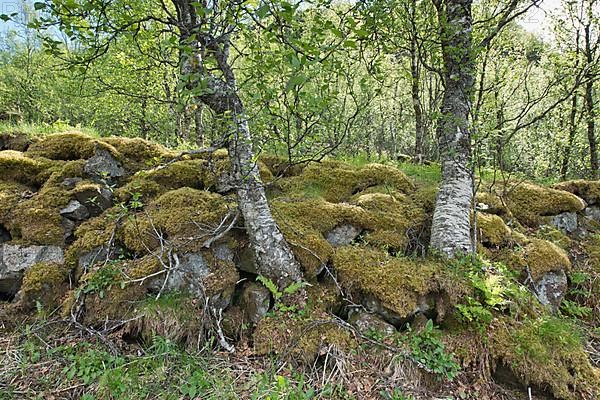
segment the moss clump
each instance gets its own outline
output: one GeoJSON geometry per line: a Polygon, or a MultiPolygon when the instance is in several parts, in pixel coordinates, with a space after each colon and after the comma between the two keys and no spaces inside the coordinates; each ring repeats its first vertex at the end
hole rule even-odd
{"type": "Polygon", "coordinates": [[[77,131],[72,131],[47,136],[30,146],[26,152],[27,156],[37,158],[41,157],[53,160],[63,160],[68,161],[72,160],[87,159],[93,156],[97,147],[101,148],[107,151],[120,161],[122,157],[114,147],[106,143],[77,131]]]}
{"type": "Polygon", "coordinates": [[[539,186],[529,183],[521,183],[507,190],[507,203],[513,215],[522,223],[526,225],[533,226],[539,225],[541,221],[540,216],[556,215],[565,212],[576,212],[582,210],[585,206],[584,202],[578,197],[568,192],[539,186]]]}
{"type": "Polygon", "coordinates": [[[490,347],[493,357],[511,369],[514,374],[527,386],[534,385],[544,389],[548,388],[556,398],[568,400],[573,399],[595,399],[600,390],[600,373],[590,365],[588,356],[583,348],[577,328],[565,321],[552,317],[541,317],[537,319],[519,322],[508,318],[501,318],[496,320],[490,338],[490,347]]]}
{"type": "Polygon", "coordinates": [[[10,215],[12,211],[23,198],[23,194],[29,192],[29,187],[18,183],[10,182],[0,180],[0,224],[6,224],[9,220],[10,215]]]}
{"type": "Polygon", "coordinates": [[[484,212],[489,214],[493,214],[501,216],[512,216],[510,211],[500,196],[497,195],[497,194],[486,191],[478,191],[476,195],[476,202],[479,209],[484,212]]]}
{"type": "Polygon", "coordinates": [[[215,229],[230,212],[236,208],[236,204],[226,197],[213,193],[185,187],[170,191],[162,195],[148,205],[143,213],[139,213],[133,218],[129,218],[124,222],[122,238],[126,247],[139,253],[144,253],[159,246],[159,242],[156,232],[160,232],[182,249],[190,250],[198,247],[210,236],[210,232],[215,229]]]}
{"type": "Polygon", "coordinates": [[[351,196],[370,187],[381,185],[389,187],[394,190],[405,193],[414,190],[414,184],[399,170],[390,166],[378,164],[370,164],[358,169],[342,162],[334,161],[326,161],[324,162],[311,164],[305,167],[301,175],[286,179],[281,184],[283,191],[312,197],[321,197],[330,202],[337,203],[349,200],[351,196]]]}
{"type": "Polygon", "coordinates": [[[551,271],[568,270],[571,268],[571,263],[566,252],[554,244],[548,241],[540,239],[531,239],[530,243],[524,248],[524,257],[533,279],[536,280],[540,278],[546,273],[551,271]]]}
{"type": "Polygon", "coordinates": [[[569,237],[558,229],[553,226],[549,225],[543,225],[534,233],[537,238],[546,240],[551,242],[563,249],[566,250],[570,248],[573,242],[569,237]]]}
{"type": "Polygon", "coordinates": [[[311,365],[323,349],[334,346],[343,351],[349,351],[357,347],[357,343],[351,334],[336,323],[327,313],[320,311],[313,311],[308,316],[300,317],[283,313],[279,313],[265,317],[258,322],[253,335],[255,352],[259,355],[274,353],[284,358],[289,359],[300,365],[311,365]]]}
{"type": "Polygon", "coordinates": [[[296,176],[301,174],[306,164],[305,163],[299,164],[291,164],[287,158],[271,154],[261,154],[259,158],[260,162],[268,169],[273,176],[280,176],[287,177],[296,176]]]}
{"type": "Polygon", "coordinates": [[[33,159],[28,157],[22,152],[10,150],[0,151],[0,175],[3,180],[16,182],[27,185],[34,186],[40,186],[48,177],[48,170],[53,164],[51,161],[42,159],[33,159]]]}
{"type": "Polygon", "coordinates": [[[17,238],[24,243],[30,244],[51,245],[60,245],[64,244],[64,236],[65,232],[59,210],[63,207],[67,205],[70,199],[70,193],[59,187],[51,187],[43,189],[38,193],[30,198],[17,204],[10,214],[10,220],[5,223],[13,238],[17,238]]]}
{"type": "Polygon", "coordinates": [[[206,331],[209,327],[203,319],[204,313],[195,300],[188,296],[175,293],[171,293],[161,296],[158,300],[153,297],[140,302],[133,313],[137,318],[125,325],[123,334],[142,339],[145,343],[150,344],[156,336],[161,336],[190,350],[198,350],[202,344],[206,331]]]}
{"type": "Polygon", "coordinates": [[[4,132],[0,134],[0,150],[8,150],[25,151],[28,147],[33,141],[29,138],[27,134],[19,132],[4,132]]]}
{"type": "Polygon", "coordinates": [[[65,265],[57,263],[37,263],[32,266],[25,272],[20,292],[20,304],[27,309],[34,307],[38,302],[43,306],[49,309],[57,308],[68,289],[69,283],[69,270],[65,265]]]}
{"type": "Polygon", "coordinates": [[[440,290],[436,277],[443,269],[443,265],[439,262],[427,259],[415,260],[390,256],[385,252],[364,247],[353,246],[355,247],[344,247],[337,250],[333,260],[334,268],[339,275],[340,283],[351,293],[356,293],[358,298],[370,295],[378,299],[383,306],[397,314],[401,319],[411,315],[417,310],[419,297],[440,290]]]}
{"type": "Polygon", "coordinates": [[[126,185],[116,191],[117,198],[122,201],[126,201],[130,199],[133,193],[137,193],[141,194],[143,200],[152,198],[171,190],[186,187],[197,189],[203,189],[213,185],[215,180],[210,181],[207,160],[197,159],[195,160],[187,160],[175,162],[164,167],[158,167],[153,169],[141,171],[134,175],[126,185]]]}
{"type": "Polygon", "coordinates": [[[566,191],[574,194],[579,197],[583,198],[588,204],[592,205],[596,204],[600,204],[600,181],[573,180],[559,183],[553,186],[556,189],[566,191]]]}
{"type": "Polygon", "coordinates": [[[168,150],[159,144],[138,138],[114,137],[106,137],[99,140],[113,147],[123,156],[124,163],[127,169],[131,171],[151,167],[176,157],[175,152],[168,150]]]}
{"type": "Polygon", "coordinates": [[[477,222],[479,237],[479,239],[483,245],[494,247],[499,247],[508,244],[512,239],[511,231],[499,216],[490,214],[478,213],[477,216],[477,222]]]}

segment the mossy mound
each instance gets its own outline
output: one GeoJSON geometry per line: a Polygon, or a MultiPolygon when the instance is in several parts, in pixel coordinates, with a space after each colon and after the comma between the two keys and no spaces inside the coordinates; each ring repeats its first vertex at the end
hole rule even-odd
{"type": "Polygon", "coordinates": [[[528,183],[522,182],[507,190],[507,203],[513,215],[524,225],[535,226],[539,225],[541,221],[540,217],[544,216],[557,215],[566,212],[575,212],[580,211],[585,207],[585,203],[578,197],[568,192],[560,190],[543,187],[528,183]]]}
{"type": "Polygon", "coordinates": [[[579,399],[595,399],[600,390],[600,371],[590,365],[589,358],[582,345],[582,340],[576,327],[569,323],[553,317],[541,317],[536,319],[519,322],[508,318],[498,319],[493,327],[493,333],[490,337],[490,346],[493,357],[506,366],[527,386],[533,385],[548,390],[558,399],[572,400],[579,399]]]}
{"type": "Polygon", "coordinates": [[[478,208],[485,213],[492,214],[504,217],[509,217],[512,215],[509,209],[501,197],[496,194],[489,191],[478,191],[476,195],[476,204],[478,208]]]}
{"type": "Polygon", "coordinates": [[[4,180],[32,186],[40,186],[49,176],[48,170],[53,164],[50,160],[29,158],[22,152],[11,150],[0,151],[0,176],[4,180]]]}
{"type": "Polygon", "coordinates": [[[34,140],[28,137],[28,135],[23,133],[17,132],[4,132],[0,134],[0,151],[5,150],[13,150],[22,152],[25,151],[34,140]]]}
{"type": "Polygon", "coordinates": [[[559,183],[553,186],[556,189],[566,191],[574,194],[579,197],[583,199],[590,205],[600,204],[600,181],[574,180],[559,183]]]}
{"type": "Polygon", "coordinates": [[[159,336],[181,345],[190,350],[199,350],[203,344],[206,332],[209,328],[210,316],[200,307],[195,299],[185,295],[175,294],[168,294],[157,299],[150,297],[139,303],[134,312],[137,318],[127,323],[122,333],[131,337],[140,338],[144,343],[151,344],[155,338],[159,336]]]}
{"type": "Polygon", "coordinates": [[[65,294],[69,288],[69,268],[62,264],[54,263],[36,263],[25,272],[20,292],[19,304],[26,309],[31,309],[38,304],[49,310],[53,310],[60,305],[65,294]]]}
{"type": "Polygon", "coordinates": [[[45,158],[53,160],[59,160],[68,161],[84,159],[89,159],[94,155],[97,148],[104,149],[117,159],[121,160],[122,156],[113,146],[100,140],[76,131],[70,131],[46,136],[29,146],[26,153],[28,157],[37,158],[45,158]]]}
{"type": "Polygon", "coordinates": [[[284,313],[278,313],[263,318],[257,325],[253,334],[254,342],[254,350],[257,355],[276,354],[284,359],[289,360],[296,364],[303,365],[311,365],[322,351],[334,347],[343,352],[348,352],[357,346],[357,342],[347,329],[340,326],[325,312],[315,311],[306,316],[301,317],[284,313]]]}
{"type": "Polygon", "coordinates": [[[477,216],[477,223],[479,235],[479,241],[487,246],[496,247],[507,245],[512,239],[512,233],[510,229],[499,216],[491,214],[479,213],[477,216]]]}
{"type": "Polygon", "coordinates": [[[363,298],[373,296],[381,302],[382,306],[396,314],[400,318],[406,318],[419,311],[420,303],[425,296],[432,293],[444,292],[454,298],[464,294],[466,287],[460,280],[448,281],[438,279],[439,275],[443,275],[446,268],[442,262],[430,259],[423,259],[417,260],[400,257],[389,256],[386,252],[361,246],[338,248],[333,259],[333,265],[339,276],[340,284],[357,298],[363,298]]]}
{"type": "Polygon", "coordinates": [[[176,153],[156,143],[138,138],[114,137],[101,138],[100,141],[109,145],[116,149],[121,156],[127,169],[131,171],[143,169],[159,165],[176,157],[176,153]]]}
{"type": "Polygon", "coordinates": [[[160,196],[149,204],[143,211],[124,221],[122,236],[123,243],[130,249],[140,253],[157,248],[160,244],[158,235],[163,235],[171,241],[176,241],[181,250],[185,249],[192,250],[202,246],[203,242],[209,238],[225,217],[236,211],[236,202],[228,198],[215,193],[185,187],[170,191],[160,196]]]}
{"type": "Polygon", "coordinates": [[[30,188],[22,184],[0,180],[0,224],[6,224],[12,211],[19,202],[23,200],[23,196],[30,192],[30,188]]]}
{"type": "Polygon", "coordinates": [[[289,178],[281,183],[284,192],[293,193],[303,196],[314,197],[321,197],[330,202],[335,203],[347,201],[355,194],[373,186],[385,186],[403,193],[413,192],[414,184],[408,179],[404,173],[393,167],[380,164],[369,164],[361,168],[356,168],[340,161],[324,161],[324,162],[310,164],[304,168],[301,175],[289,178]]]}

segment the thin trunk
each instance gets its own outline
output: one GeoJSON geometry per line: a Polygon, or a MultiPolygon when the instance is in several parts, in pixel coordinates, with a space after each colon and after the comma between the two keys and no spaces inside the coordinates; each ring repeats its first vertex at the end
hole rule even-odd
{"type": "Polygon", "coordinates": [[[585,47],[586,65],[588,69],[586,73],[585,99],[587,132],[590,154],[590,158],[591,178],[597,178],[599,174],[599,166],[597,144],[595,134],[595,121],[593,84],[595,78],[590,70],[594,59],[595,48],[592,49],[591,25],[592,23],[592,5],[593,1],[589,1],[588,20],[584,28],[585,40],[585,47]]]}
{"type": "Polygon", "coordinates": [[[204,147],[205,138],[204,136],[203,113],[203,108],[202,104],[198,104],[196,109],[194,110],[195,124],[195,136],[196,144],[200,147],[204,147]]]}
{"type": "Polygon", "coordinates": [[[468,121],[470,101],[474,83],[474,65],[471,40],[472,24],[471,8],[472,0],[444,0],[443,4],[439,1],[435,0],[441,28],[442,51],[444,63],[445,88],[441,110],[442,116],[438,126],[440,155],[442,170],[442,178],[436,202],[432,223],[430,244],[432,248],[449,256],[453,256],[460,252],[467,253],[472,250],[470,218],[472,202],[473,180],[471,170],[471,148],[468,121]]]}
{"type": "Polygon", "coordinates": [[[415,137],[414,160],[417,164],[422,164],[424,160],[424,150],[425,134],[423,112],[420,91],[420,79],[419,56],[417,46],[416,30],[417,30],[415,18],[416,8],[416,0],[413,0],[411,4],[411,25],[412,29],[410,43],[411,69],[411,91],[415,122],[415,137]]]}
{"type": "Polygon", "coordinates": [[[235,181],[239,208],[243,217],[247,234],[256,256],[257,272],[275,282],[280,290],[295,282],[301,281],[303,277],[300,264],[296,260],[291,249],[277,225],[270,210],[252,146],[252,139],[244,106],[238,95],[235,75],[229,63],[229,55],[230,39],[228,35],[222,35],[216,40],[210,36],[211,32],[197,32],[195,9],[191,0],[173,0],[180,20],[194,24],[184,26],[189,28],[188,32],[202,38],[202,42],[190,41],[198,43],[199,47],[193,47],[193,59],[197,61],[196,68],[207,88],[198,98],[218,115],[228,119],[227,135],[224,139],[229,151],[232,175],[235,181]],[[203,67],[201,55],[209,52],[215,57],[218,68],[222,74],[222,78],[214,76],[203,67]],[[183,15],[190,12],[191,16],[183,15]]]}
{"type": "Polygon", "coordinates": [[[576,117],[577,111],[577,92],[573,93],[571,108],[569,118],[569,127],[568,140],[563,152],[562,163],[560,171],[561,180],[565,180],[567,176],[569,164],[570,163],[571,151],[574,141],[576,135],[577,127],[576,117]]]}

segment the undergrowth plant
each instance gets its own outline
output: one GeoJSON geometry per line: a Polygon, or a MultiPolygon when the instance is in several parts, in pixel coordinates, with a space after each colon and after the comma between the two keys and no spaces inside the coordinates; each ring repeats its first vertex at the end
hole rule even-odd
{"type": "Polygon", "coordinates": [[[440,340],[440,334],[439,329],[435,328],[432,320],[428,320],[423,329],[417,332],[412,332],[409,326],[409,344],[412,357],[441,379],[446,379],[451,381],[456,377],[460,370],[460,366],[455,360],[452,354],[446,352],[444,343],[440,340]]]}
{"type": "Polygon", "coordinates": [[[275,283],[270,279],[259,274],[256,279],[268,289],[273,297],[275,305],[274,304],[274,309],[283,313],[288,312],[292,312],[292,313],[300,311],[296,305],[289,305],[284,304],[281,300],[284,295],[292,295],[296,293],[309,284],[303,281],[295,282],[284,288],[281,292],[275,283]]]}

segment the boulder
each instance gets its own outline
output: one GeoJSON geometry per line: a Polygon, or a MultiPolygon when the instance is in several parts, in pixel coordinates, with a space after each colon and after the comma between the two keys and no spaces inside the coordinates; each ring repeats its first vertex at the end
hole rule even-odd
{"type": "Polygon", "coordinates": [[[271,295],[268,289],[262,285],[254,282],[248,282],[243,287],[240,300],[240,304],[244,313],[245,320],[255,324],[259,322],[267,313],[269,311],[271,295]]]}
{"type": "Polygon", "coordinates": [[[0,245],[0,293],[4,294],[7,298],[18,292],[24,272],[29,268],[35,264],[45,262],[63,263],[64,259],[63,250],[57,246],[28,246],[5,244],[0,245]]]}
{"type": "Polygon", "coordinates": [[[245,246],[241,250],[237,252],[235,262],[237,268],[241,271],[247,272],[253,274],[257,274],[257,263],[255,253],[249,246],[245,246]]]}
{"type": "Polygon", "coordinates": [[[73,189],[77,184],[83,181],[84,180],[80,177],[67,177],[69,178],[65,178],[61,184],[63,186],[64,186],[69,189],[73,189]]]}
{"type": "Polygon", "coordinates": [[[76,200],[88,210],[89,216],[98,216],[105,210],[109,208],[113,205],[113,193],[108,188],[99,186],[90,185],[90,187],[83,190],[78,191],[75,195],[76,200]]]}
{"type": "Polygon", "coordinates": [[[551,224],[564,233],[572,233],[578,228],[577,215],[575,212],[565,212],[551,217],[551,224]]]}
{"type": "Polygon", "coordinates": [[[384,335],[385,336],[389,336],[396,332],[395,327],[377,316],[362,310],[352,310],[349,314],[348,321],[358,329],[358,331],[364,334],[375,331],[384,335]]]}
{"type": "Polygon", "coordinates": [[[584,209],[584,216],[587,218],[597,222],[600,222],[600,206],[595,205],[593,206],[589,206],[584,209]]]}
{"type": "Polygon", "coordinates": [[[120,178],[126,174],[124,169],[111,153],[104,149],[97,147],[93,156],[87,160],[84,166],[84,172],[94,178],[102,178],[106,177],[110,179],[120,178]]]}
{"type": "Polygon", "coordinates": [[[348,224],[340,225],[336,227],[326,235],[326,239],[332,246],[337,247],[341,246],[348,245],[354,241],[358,237],[362,231],[362,229],[358,227],[348,224]]]}
{"type": "Polygon", "coordinates": [[[563,298],[566,293],[568,286],[567,277],[564,271],[560,270],[558,271],[551,271],[545,274],[538,280],[534,284],[536,296],[542,304],[551,306],[554,311],[558,309],[563,298]]]}
{"type": "Polygon", "coordinates": [[[90,214],[87,208],[83,205],[77,200],[71,200],[65,207],[60,210],[60,215],[71,220],[76,221],[81,221],[89,218],[90,214]]]}

